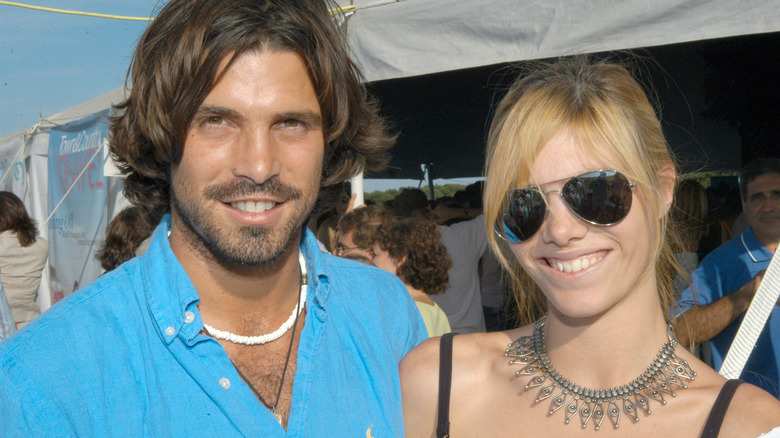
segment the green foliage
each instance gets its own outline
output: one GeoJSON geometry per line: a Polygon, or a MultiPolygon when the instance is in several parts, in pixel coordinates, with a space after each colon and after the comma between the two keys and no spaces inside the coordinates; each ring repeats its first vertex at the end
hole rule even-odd
{"type": "Polygon", "coordinates": [[[739,177],[739,171],[710,171],[708,172],[699,172],[687,174],[680,176],[684,179],[690,179],[695,180],[701,184],[703,188],[708,189],[712,184],[712,180],[721,177],[739,177]]]}
{"type": "MultiPolygon", "coordinates": [[[[385,191],[376,191],[365,194],[365,199],[370,200],[380,205],[387,201],[392,200],[396,195],[400,193],[403,188],[393,189],[385,191]]],[[[459,184],[447,184],[443,185],[434,185],[434,191],[435,199],[448,196],[454,196],[457,191],[465,189],[466,186],[459,184]]],[[[428,185],[420,188],[424,192],[429,195],[428,185]]],[[[411,189],[415,187],[407,187],[411,189]]]]}

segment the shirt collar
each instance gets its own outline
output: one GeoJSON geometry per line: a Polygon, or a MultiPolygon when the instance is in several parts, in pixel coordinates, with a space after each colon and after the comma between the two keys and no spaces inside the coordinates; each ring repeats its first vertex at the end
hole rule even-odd
{"type": "Polygon", "coordinates": [[[748,227],[748,229],[740,235],[741,242],[752,261],[757,263],[771,260],[773,255],[767,248],[758,241],[752,230],[752,227],[748,227]]]}
{"type": "MultiPolygon", "coordinates": [[[[199,301],[199,296],[189,277],[172,251],[168,239],[168,233],[170,229],[170,215],[166,214],[153,234],[149,247],[143,255],[146,259],[142,269],[145,275],[142,280],[151,312],[157,324],[161,337],[165,342],[170,343],[179,333],[183,328],[186,319],[188,323],[194,322],[192,317],[197,314],[196,306],[199,301]]],[[[200,329],[196,329],[194,333],[188,333],[192,338],[200,329]]],[[[196,324],[188,324],[188,328],[196,324]]]]}
{"type": "MultiPolygon", "coordinates": [[[[152,236],[148,250],[141,256],[147,259],[142,269],[145,274],[142,279],[150,309],[162,339],[169,343],[178,336],[180,331],[188,341],[192,341],[202,328],[202,321],[196,307],[199,302],[199,296],[187,273],[171,250],[168,238],[170,227],[170,215],[166,214],[152,236]]],[[[324,321],[326,314],[326,304],[329,294],[329,271],[315,236],[307,229],[303,230],[300,247],[307,262],[308,278],[308,290],[307,305],[317,318],[324,321]]]]}
{"type": "Polygon", "coordinates": [[[308,290],[307,305],[310,311],[314,311],[315,316],[322,320],[326,318],[326,304],[330,291],[329,269],[325,262],[325,258],[317,240],[313,233],[308,228],[304,228],[301,241],[301,249],[307,262],[308,274],[308,282],[309,286],[308,290]]]}

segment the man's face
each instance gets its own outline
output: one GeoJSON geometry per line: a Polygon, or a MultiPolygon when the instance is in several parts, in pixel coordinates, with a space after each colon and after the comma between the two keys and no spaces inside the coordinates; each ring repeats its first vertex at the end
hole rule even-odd
{"type": "Polygon", "coordinates": [[[743,209],[755,235],[762,244],[766,246],[776,245],[780,240],[780,173],[771,173],[758,176],[747,184],[747,194],[743,202],[743,209]]]}
{"type": "Polygon", "coordinates": [[[290,245],[296,245],[300,230],[318,195],[324,151],[324,138],[320,106],[303,60],[294,52],[265,50],[244,53],[235,60],[200,106],[189,126],[181,160],[171,168],[172,224],[171,244],[175,251],[197,251],[221,263],[260,266],[274,262],[290,245]]]}
{"type": "Polygon", "coordinates": [[[370,249],[361,248],[354,243],[353,238],[354,229],[343,232],[339,231],[337,235],[337,239],[333,254],[340,257],[343,257],[349,254],[355,254],[364,256],[370,259],[374,259],[374,255],[370,249]]]}

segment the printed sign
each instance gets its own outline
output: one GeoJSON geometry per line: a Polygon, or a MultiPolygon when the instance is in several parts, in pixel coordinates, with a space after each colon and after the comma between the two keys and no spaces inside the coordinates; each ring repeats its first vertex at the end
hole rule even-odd
{"type": "Polygon", "coordinates": [[[103,175],[104,156],[102,152],[107,137],[109,110],[50,129],[49,155],[48,204],[50,214],[54,212],[48,223],[50,251],[49,256],[52,293],[52,305],[81,286],[92,282],[103,272],[95,256],[101,242],[106,225],[108,190],[108,179],[103,175]]]}

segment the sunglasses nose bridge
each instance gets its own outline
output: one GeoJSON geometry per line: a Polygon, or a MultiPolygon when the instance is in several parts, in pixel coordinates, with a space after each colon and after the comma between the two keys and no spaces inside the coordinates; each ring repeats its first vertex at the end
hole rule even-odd
{"type": "Polygon", "coordinates": [[[571,240],[583,237],[587,230],[587,225],[568,202],[560,190],[550,190],[543,193],[547,199],[547,212],[546,217],[541,226],[540,232],[544,240],[562,245],[571,240]],[[551,196],[556,193],[559,196],[551,196]],[[559,203],[563,205],[552,205],[559,203]]]}
{"type": "MultiPolygon", "coordinates": [[[[574,209],[574,208],[565,197],[561,191],[562,190],[549,190],[544,192],[544,196],[546,200],[548,211],[553,209],[550,207],[551,199],[552,198],[560,198],[560,202],[565,206],[570,213],[574,214],[574,216],[579,218],[579,216],[574,209]],[[554,194],[558,195],[557,197],[553,196],[551,197],[550,194],[554,194]]],[[[553,213],[552,211],[547,214],[553,213]]]]}

